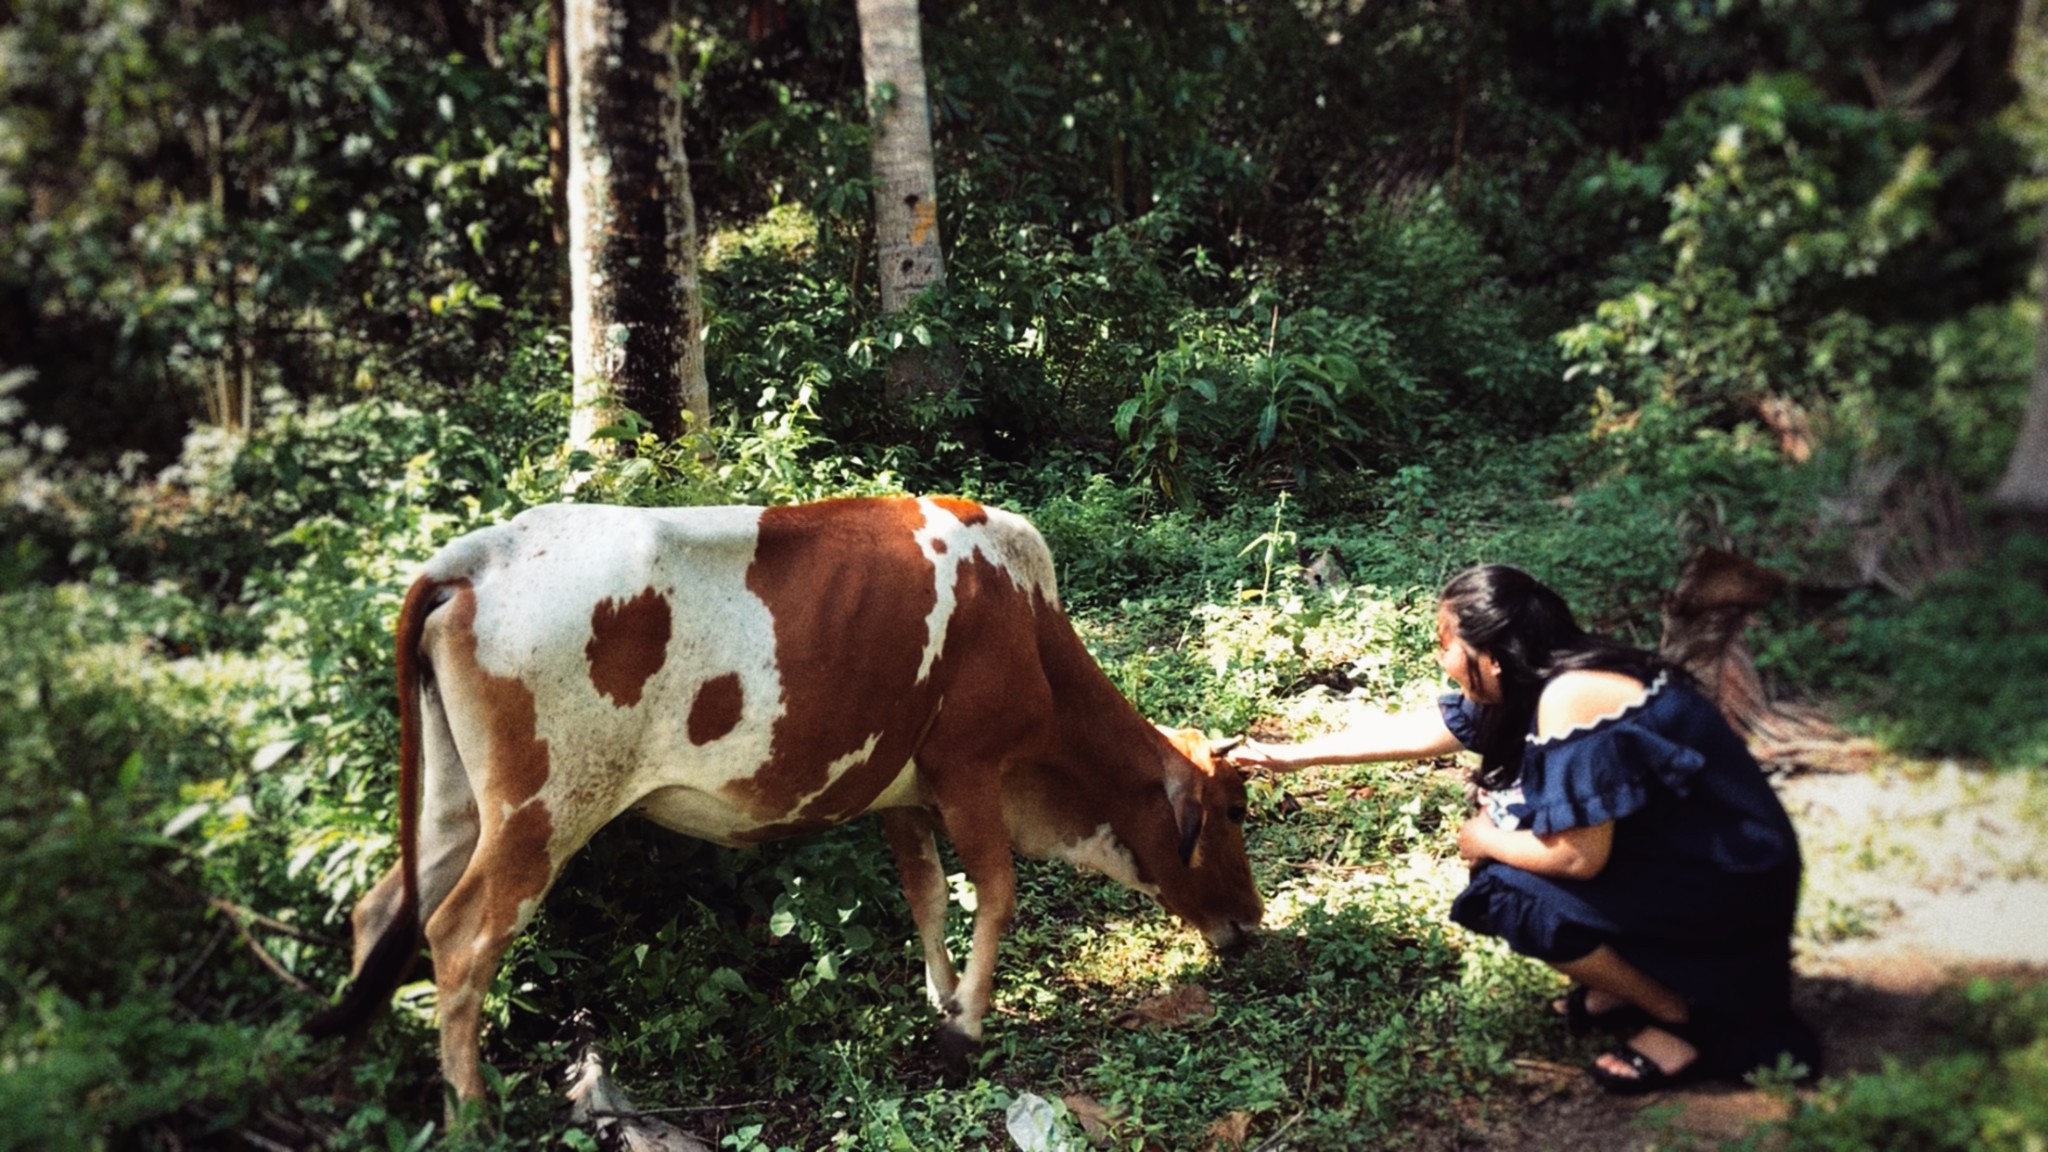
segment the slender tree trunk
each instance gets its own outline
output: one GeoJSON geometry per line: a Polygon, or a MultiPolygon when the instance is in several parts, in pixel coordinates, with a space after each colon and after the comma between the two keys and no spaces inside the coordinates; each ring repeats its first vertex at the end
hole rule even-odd
{"type": "MultiPolygon", "coordinates": [[[[566,255],[568,244],[567,220],[568,160],[567,150],[568,100],[565,36],[566,13],[564,0],[549,0],[549,29],[545,57],[548,108],[550,119],[548,138],[548,175],[552,191],[551,206],[554,214],[551,229],[555,245],[566,255]]],[[[563,297],[567,299],[568,283],[565,276],[562,283],[563,297]]],[[[561,266],[566,274],[566,258],[561,266]]]]}
{"type": "Polygon", "coordinates": [[[2037,356],[2023,422],[2004,475],[1992,496],[1992,503],[2000,509],[2048,525],[2048,232],[2044,232],[2041,251],[2043,281],[2043,318],[2037,337],[2037,356]]]}
{"type": "Polygon", "coordinates": [[[575,409],[570,430],[571,446],[607,451],[592,435],[631,408],[663,439],[680,435],[685,411],[701,424],[708,416],[708,392],[704,374],[694,215],[683,145],[679,67],[673,46],[674,0],[567,0],[564,43],[568,78],[568,195],[575,409]]]}
{"type": "MultiPolygon", "coordinates": [[[[871,162],[875,181],[876,226],[882,313],[898,312],[923,291],[944,284],[944,266],[938,222],[929,110],[917,0],[857,0],[869,113],[873,130],[871,162]]],[[[891,390],[894,395],[942,391],[946,385],[932,358],[912,352],[892,363],[891,390]]]]}

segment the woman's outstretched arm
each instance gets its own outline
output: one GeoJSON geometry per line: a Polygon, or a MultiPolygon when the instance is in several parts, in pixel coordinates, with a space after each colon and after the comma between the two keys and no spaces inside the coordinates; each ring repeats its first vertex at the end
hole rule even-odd
{"type": "Polygon", "coordinates": [[[1270,743],[1248,740],[1230,752],[1226,758],[1240,767],[1256,767],[1282,773],[1316,765],[1411,760],[1454,753],[1463,747],[1446,725],[1440,712],[1434,705],[1405,712],[1370,715],[1339,731],[1296,743],[1270,743]]]}

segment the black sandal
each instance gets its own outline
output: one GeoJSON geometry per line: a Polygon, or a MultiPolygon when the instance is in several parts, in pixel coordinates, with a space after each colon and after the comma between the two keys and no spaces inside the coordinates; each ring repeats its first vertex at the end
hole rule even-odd
{"type": "Polygon", "coordinates": [[[1615,1034],[1632,1034],[1655,1023],[1641,1008],[1629,1003],[1597,1013],[1590,1012],[1588,1004],[1590,987],[1575,984],[1563,998],[1551,1002],[1552,1011],[1563,1017],[1569,1035],[1575,1038],[1584,1037],[1597,1030],[1615,1034]]]}
{"type": "Polygon", "coordinates": [[[1694,1048],[1694,1057],[1678,1070],[1667,1072],[1652,1059],[1626,1041],[1606,1053],[1627,1065],[1634,1075],[1625,1075],[1609,1071],[1596,1062],[1587,1069],[1591,1077],[1601,1088],[1615,1095],[1636,1096],[1672,1089],[1707,1078],[1709,1074],[1708,1030],[1696,1017],[1680,1024],[1646,1017],[1646,1028],[1662,1031],[1694,1048]]]}

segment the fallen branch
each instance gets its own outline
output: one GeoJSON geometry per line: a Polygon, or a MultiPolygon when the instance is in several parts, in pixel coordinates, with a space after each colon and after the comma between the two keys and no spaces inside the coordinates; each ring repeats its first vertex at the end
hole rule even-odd
{"type": "Polygon", "coordinates": [[[290,1147],[245,1129],[238,1129],[236,1135],[245,1142],[266,1152],[293,1152],[290,1147]]]}
{"type": "Polygon", "coordinates": [[[1381,866],[1360,864],[1336,864],[1312,858],[1304,861],[1290,862],[1289,866],[1295,870],[1317,872],[1330,872],[1344,874],[1368,873],[1383,874],[1384,870],[1381,866]]]}
{"type": "Polygon", "coordinates": [[[203,969],[221,943],[232,930],[230,925],[223,924],[216,930],[215,934],[170,989],[170,997],[175,1001],[186,987],[203,969]]]}
{"type": "Polygon", "coordinates": [[[316,995],[313,988],[290,971],[264,948],[241,919],[229,913],[225,913],[229,922],[245,944],[263,966],[294,990],[306,995],[316,995]]]}
{"type": "Polygon", "coordinates": [[[252,926],[262,928],[270,932],[302,941],[335,948],[345,947],[345,942],[333,936],[312,931],[265,915],[221,897],[215,897],[208,900],[211,906],[252,926]]]}
{"type": "Polygon", "coordinates": [[[589,1127],[604,1146],[621,1148],[631,1152],[717,1152],[713,1146],[653,1116],[656,1110],[640,1109],[610,1080],[590,1016],[579,1010],[568,1024],[581,1041],[580,1051],[565,1074],[570,1085],[565,1094],[571,1105],[570,1122],[589,1127]]]}
{"type": "Polygon", "coordinates": [[[676,1114],[700,1113],[765,1108],[775,1105],[776,1101],[766,1099],[741,1102],[655,1108],[636,1108],[630,1112],[618,1112],[591,1110],[586,1115],[598,1119],[606,1119],[676,1114]]]}
{"type": "Polygon", "coordinates": [[[1285,1122],[1269,1136],[1253,1148],[1251,1152],[1265,1152],[1278,1146],[1278,1142],[1282,1136],[1305,1116],[1306,1109],[1297,1112],[1285,1122]]]}

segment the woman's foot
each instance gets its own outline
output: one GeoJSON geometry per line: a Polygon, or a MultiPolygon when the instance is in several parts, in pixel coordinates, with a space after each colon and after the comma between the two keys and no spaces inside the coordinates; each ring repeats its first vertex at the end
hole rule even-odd
{"type": "Polygon", "coordinates": [[[1700,1078],[1704,1073],[1704,1055],[1699,1046],[1695,1027],[1689,1022],[1653,1022],[1623,1044],[1601,1055],[1589,1069],[1591,1076],[1604,1090],[1621,1095],[1635,1095],[1672,1088],[1700,1078]]]}
{"type": "Polygon", "coordinates": [[[1551,1001],[1551,1011],[1564,1019],[1569,1034],[1575,1037],[1584,1036],[1596,1029],[1617,1033],[1639,1030],[1651,1022],[1640,1008],[1615,995],[1583,985],[1575,985],[1566,996],[1551,1001]]]}

